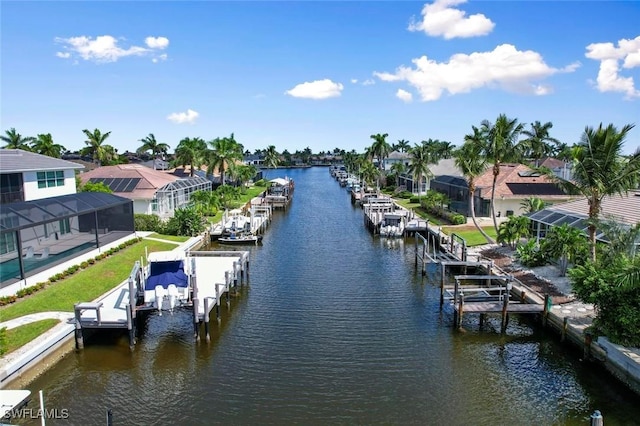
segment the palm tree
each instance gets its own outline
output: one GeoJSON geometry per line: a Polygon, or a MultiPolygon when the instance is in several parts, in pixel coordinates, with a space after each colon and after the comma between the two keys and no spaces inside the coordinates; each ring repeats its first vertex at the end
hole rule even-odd
{"type": "Polygon", "coordinates": [[[369,161],[363,161],[360,166],[360,174],[362,179],[367,186],[373,186],[374,182],[378,181],[380,174],[379,170],[369,161]]]}
{"type": "Polygon", "coordinates": [[[390,171],[395,175],[396,179],[396,186],[399,186],[399,179],[400,175],[404,173],[406,171],[406,167],[404,163],[400,162],[396,162],[391,166],[390,171]]]}
{"type": "Polygon", "coordinates": [[[236,170],[238,180],[240,180],[241,184],[241,191],[244,192],[246,187],[246,183],[248,182],[256,175],[257,171],[256,167],[252,165],[247,165],[243,164],[241,165],[237,165],[236,170]]]}
{"type": "Polygon", "coordinates": [[[233,132],[230,137],[218,138],[208,142],[212,149],[208,155],[208,174],[212,174],[216,168],[219,170],[221,178],[221,184],[225,185],[225,170],[229,168],[231,164],[242,160],[242,148],[235,139],[233,132]]]}
{"type": "Polygon", "coordinates": [[[391,146],[386,140],[388,133],[380,134],[379,133],[374,135],[370,135],[370,138],[374,140],[373,144],[370,147],[369,151],[372,157],[378,158],[378,166],[380,173],[379,177],[382,179],[384,175],[384,159],[388,157],[391,150],[391,146]]]}
{"type": "Polygon", "coordinates": [[[88,139],[84,142],[87,146],[81,150],[82,154],[91,156],[96,164],[101,165],[101,162],[105,160],[109,154],[103,144],[110,135],[110,131],[103,134],[97,127],[93,132],[86,129],[82,130],[88,139]]]}
{"type": "Polygon", "coordinates": [[[495,191],[497,179],[500,173],[500,167],[502,164],[519,160],[518,145],[517,141],[519,136],[523,129],[523,125],[518,123],[518,119],[508,119],[505,114],[500,114],[494,124],[485,119],[481,124],[481,129],[486,141],[484,152],[487,159],[493,163],[493,178],[490,205],[492,218],[496,232],[498,232],[498,226],[495,211],[495,191]]]}
{"type": "Polygon", "coordinates": [[[50,133],[46,134],[38,134],[37,138],[32,142],[31,149],[34,152],[44,155],[56,158],[60,158],[62,154],[66,149],[65,147],[59,144],[55,144],[50,133]]]}
{"type": "Polygon", "coordinates": [[[476,127],[472,125],[473,133],[465,136],[465,143],[453,153],[456,167],[460,170],[467,181],[469,198],[469,211],[474,225],[490,244],[495,242],[484,230],[478,223],[475,214],[475,194],[476,188],[475,179],[484,173],[488,165],[486,159],[483,155],[482,150],[482,144],[475,142],[482,136],[480,130],[476,127]]]}
{"type": "Polygon", "coordinates": [[[520,203],[521,207],[525,214],[532,213],[543,209],[546,207],[546,203],[542,199],[535,197],[530,197],[525,199],[520,203]]]}
{"type": "Polygon", "coordinates": [[[427,144],[416,145],[408,152],[411,156],[408,169],[414,178],[414,182],[416,182],[418,189],[418,195],[421,195],[422,179],[424,177],[430,178],[432,174],[428,166],[433,163],[427,144]]]}
{"type": "Polygon", "coordinates": [[[153,133],[151,133],[146,137],[138,141],[143,142],[143,145],[137,149],[137,153],[143,153],[151,150],[151,154],[154,158],[154,171],[156,168],[156,161],[159,155],[167,152],[170,147],[167,143],[158,143],[153,133]]]}
{"type": "Polygon", "coordinates": [[[430,153],[433,159],[434,163],[437,163],[441,159],[446,159],[451,158],[454,148],[454,147],[451,143],[446,141],[434,140],[430,138],[422,143],[427,146],[430,153]]]}
{"type": "Polygon", "coordinates": [[[265,151],[265,154],[264,163],[267,167],[271,167],[275,168],[278,166],[279,162],[279,155],[274,145],[269,145],[265,151]]]}
{"type": "Polygon", "coordinates": [[[600,215],[603,197],[618,194],[623,195],[630,189],[636,187],[640,179],[640,148],[627,159],[622,156],[623,146],[627,135],[635,126],[630,124],[624,126],[620,131],[612,124],[604,128],[601,122],[598,128],[586,127],[579,144],[572,149],[573,169],[573,176],[571,181],[549,174],[550,178],[556,181],[560,187],[571,193],[583,195],[587,198],[589,207],[589,217],[588,230],[590,245],[591,259],[594,263],[596,259],[596,222],[600,215]]]}
{"type": "Polygon", "coordinates": [[[520,133],[528,137],[521,141],[522,153],[525,158],[535,160],[535,166],[538,167],[538,160],[544,157],[552,155],[560,145],[560,141],[550,136],[548,131],[554,126],[550,121],[543,124],[539,121],[535,121],[531,126],[530,130],[524,130],[520,133]]]}
{"type": "Polygon", "coordinates": [[[10,130],[5,131],[5,135],[1,136],[0,135],[0,139],[7,144],[1,148],[8,149],[19,149],[27,151],[30,151],[29,143],[33,142],[36,139],[33,137],[23,137],[21,134],[17,133],[15,128],[11,128],[10,130]]]}
{"type": "Polygon", "coordinates": [[[398,140],[397,144],[394,145],[393,149],[404,153],[408,151],[411,147],[409,141],[402,139],[398,140]]]}
{"type": "Polygon", "coordinates": [[[186,137],[180,141],[175,151],[176,158],[175,159],[176,164],[181,164],[183,168],[188,164],[190,167],[190,177],[194,176],[195,167],[201,167],[206,149],[206,144],[204,140],[198,137],[194,138],[190,138],[186,137]]]}
{"type": "Polygon", "coordinates": [[[586,242],[584,238],[584,234],[578,229],[565,223],[559,226],[553,226],[546,236],[544,242],[544,251],[554,258],[559,258],[560,272],[560,276],[565,277],[567,271],[569,262],[575,262],[578,257],[586,252],[586,242]]]}
{"type": "Polygon", "coordinates": [[[497,242],[502,243],[507,243],[513,249],[515,249],[518,242],[524,237],[528,237],[530,233],[530,219],[525,216],[510,216],[506,222],[501,223],[497,235],[497,242]]]}

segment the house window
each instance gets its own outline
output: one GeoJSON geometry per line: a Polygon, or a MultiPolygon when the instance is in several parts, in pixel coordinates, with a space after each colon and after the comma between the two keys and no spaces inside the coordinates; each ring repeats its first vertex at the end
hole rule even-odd
{"type": "Polygon", "coordinates": [[[64,171],[48,171],[46,172],[37,172],[37,178],[38,188],[46,188],[51,187],[64,186],[64,171]]]}

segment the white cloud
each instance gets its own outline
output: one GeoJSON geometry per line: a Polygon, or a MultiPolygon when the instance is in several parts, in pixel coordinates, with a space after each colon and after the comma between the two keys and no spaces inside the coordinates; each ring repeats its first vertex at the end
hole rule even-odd
{"type": "Polygon", "coordinates": [[[403,102],[408,103],[412,102],[413,98],[412,99],[412,94],[402,89],[398,89],[398,91],[396,93],[396,97],[402,100],[403,102]]]}
{"type": "Polygon", "coordinates": [[[597,89],[601,92],[619,92],[624,93],[627,98],[640,97],[640,90],[635,88],[633,77],[624,77],[620,75],[620,61],[622,61],[622,67],[628,69],[640,67],[640,35],[634,39],[622,39],[618,41],[618,48],[612,42],[602,43],[594,43],[587,46],[585,57],[600,61],[600,66],[597,78],[596,85],[597,89]]]}
{"type": "Polygon", "coordinates": [[[168,56],[167,54],[162,54],[156,57],[152,58],[152,62],[157,63],[161,61],[163,61],[167,60],[168,56]]]}
{"type": "Polygon", "coordinates": [[[422,20],[417,22],[413,18],[408,27],[408,31],[421,31],[431,36],[441,36],[446,39],[452,39],[457,37],[464,38],[488,35],[496,25],[483,14],[475,14],[467,17],[465,12],[453,7],[467,2],[464,0],[435,0],[433,3],[425,4],[422,10],[422,20]]]}
{"type": "Polygon", "coordinates": [[[518,51],[513,45],[503,44],[488,52],[476,52],[469,54],[456,54],[450,57],[448,62],[438,62],[425,56],[412,60],[415,67],[399,66],[394,73],[382,72],[373,72],[379,79],[387,82],[404,81],[417,89],[423,101],[433,101],[439,99],[445,90],[450,94],[467,93],[474,89],[483,87],[498,88],[517,93],[540,95],[550,93],[551,89],[536,82],[559,72],[570,72],[575,70],[576,64],[560,69],[549,67],[538,52],[530,51],[518,51]]]}
{"type": "Polygon", "coordinates": [[[368,79],[364,81],[363,80],[362,85],[366,86],[373,85],[375,84],[375,80],[371,79],[368,79]]]}
{"type": "Polygon", "coordinates": [[[356,84],[358,83],[358,79],[352,79],[350,80],[352,84],[356,84]]]}
{"type": "Polygon", "coordinates": [[[173,113],[166,117],[168,120],[178,124],[188,123],[193,124],[198,117],[199,113],[191,109],[189,109],[185,112],[173,113]]]}
{"type": "Polygon", "coordinates": [[[307,82],[296,85],[295,87],[284,93],[297,98],[320,99],[325,99],[340,96],[344,87],[342,84],[333,82],[329,79],[325,79],[321,80],[317,80],[312,82],[307,82]]]}
{"type": "Polygon", "coordinates": [[[164,49],[169,45],[169,41],[168,38],[164,37],[146,37],[145,39],[145,43],[149,48],[154,49],[164,49]]]}
{"type": "Polygon", "coordinates": [[[56,53],[56,56],[66,59],[73,58],[80,58],[87,61],[92,61],[98,63],[104,63],[115,62],[121,58],[129,56],[150,56],[156,61],[166,59],[166,54],[156,55],[157,50],[166,48],[170,41],[164,37],[148,37],[145,41],[148,47],[145,47],[132,45],[125,48],[118,44],[121,40],[109,35],[102,35],[95,38],[84,36],[66,38],[56,37],[55,42],[62,45],[65,51],[56,53]]]}

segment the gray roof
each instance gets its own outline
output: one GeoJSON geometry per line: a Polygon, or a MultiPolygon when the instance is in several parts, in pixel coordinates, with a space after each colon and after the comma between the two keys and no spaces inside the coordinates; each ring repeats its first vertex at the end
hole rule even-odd
{"type": "Polygon", "coordinates": [[[82,165],[73,162],[47,156],[18,149],[0,149],[0,174],[34,171],[77,169],[84,169],[82,165]]]}
{"type": "Polygon", "coordinates": [[[463,176],[459,168],[455,166],[455,159],[441,159],[438,163],[434,165],[430,165],[429,168],[433,175],[436,176],[446,175],[451,176],[456,176],[460,177],[463,176]]]}

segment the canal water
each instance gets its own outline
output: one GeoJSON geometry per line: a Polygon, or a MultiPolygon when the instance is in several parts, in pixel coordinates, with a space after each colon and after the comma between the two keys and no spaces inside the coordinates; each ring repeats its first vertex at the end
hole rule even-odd
{"type": "Polygon", "coordinates": [[[290,176],[296,183],[294,198],[288,210],[276,213],[261,246],[251,247],[250,282],[223,312],[219,325],[213,327],[211,343],[193,341],[190,311],[149,317],[135,350],[130,353],[126,337],[101,337],[86,341],[85,351],[70,354],[28,387],[35,393],[42,388],[47,409],[68,409],[69,418],[47,424],[105,425],[105,410],[112,409],[114,425],[279,424],[562,425],[588,425],[591,412],[601,409],[607,425],[636,423],[640,417],[640,400],[600,368],[580,360],[580,353],[561,345],[557,336],[525,317],[512,319],[505,336],[499,334],[499,319],[490,320],[480,332],[472,314],[465,319],[465,332],[453,331],[451,311],[441,311],[434,270],[424,278],[414,268],[413,239],[391,241],[373,237],[364,227],[362,210],[351,205],[348,193],[331,178],[326,168],[268,170],[267,178],[290,176]]]}

